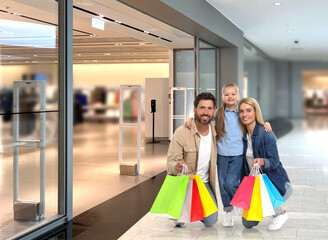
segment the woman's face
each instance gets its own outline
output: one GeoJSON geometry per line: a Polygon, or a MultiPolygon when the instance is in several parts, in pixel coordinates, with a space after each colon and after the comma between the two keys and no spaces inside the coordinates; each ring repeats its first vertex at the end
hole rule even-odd
{"type": "Polygon", "coordinates": [[[250,105],[246,103],[242,103],[240,106],[239,111],[239,115],[240,119],[243,124],[248,125],[254,123],[256,120],[256,113],[254,108],[250,105]]]}

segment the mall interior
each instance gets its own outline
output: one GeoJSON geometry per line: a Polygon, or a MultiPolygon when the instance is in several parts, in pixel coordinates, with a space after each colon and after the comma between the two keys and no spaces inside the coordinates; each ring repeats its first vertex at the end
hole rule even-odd
{"type": "MultiPolygon", "coordinates": [[[[254,43],[239,26],[219,9],[221,0],[137,0],[2,0],[0,6],[0,239],[125,239],[320,239],[328,239],[328,154],[326,140],[328,133],[328,54],[323,52],[320,57],[298,58],[301,49],[294,46],[284,49],[286,57],[273,57],[254,43]],[[171,220],[148,213],[166,176],[167,151],[174,131],[193,115],[193,100],[198,93],[211,92],[217,99],[217,105],[221,105],[221,87],[232,82],[238,84],[241,98],[253,97],[260,103],[264,120],[269,122],[277,138],[280,159],[289,176],[294,192],[284,206],[290,218],[282,228],[276,231],[267,231],[268,216],[256,227],[247,230],[242,224],[240,215],[234,216],[234,227],[223,227],[224,212],[221,200],[218,200],[218,222],[212,227],[205,227],[199,220],[180,228],[174,227],[171,220]]],[[[270,7],[277,7],[270,0],[270,7]]]]}

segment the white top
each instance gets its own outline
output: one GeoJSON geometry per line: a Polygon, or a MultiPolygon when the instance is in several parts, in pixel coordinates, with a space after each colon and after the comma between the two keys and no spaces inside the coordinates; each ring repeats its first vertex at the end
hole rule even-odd
{"type": "Polygon", "coordinates": [[[248,166],[250,171],[252,170],[252,164],[254,160],[252,145],[252,140],[247,133],[247,142],[248,142],[247,146],[246,157],[248,166]]]}
{"type": "Polygon", "coordinates": [[[209,171],[211,156],[211,147],[212,135],[210,125],[209,127],[209,131],[208,135],[204,136],[201,136],[200,134],[201,139],[200,142],[198,160],[197,173],[203,181],[205,183],[209,182],[209,171]]]}

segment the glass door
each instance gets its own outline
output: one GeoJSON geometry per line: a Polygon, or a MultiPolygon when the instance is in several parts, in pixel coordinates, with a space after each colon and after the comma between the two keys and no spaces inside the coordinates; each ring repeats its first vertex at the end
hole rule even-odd
{"type": "MultiPolygon", "coordinates": [[[[193,117],[193,102],[195,98],[195,94],[198,94],[202,92],[210,92],[217,98],[216,88],[218,85],[218,50],[217,48],[202,41],[195,37],[194,49],[176,49],[174,52],[174,80],[173,87],[186,88],[187,95],[186,100],[186,117],[188,118],[193,117]]],[[[182,120],[172,122],[173,133],[179,126],[183,125],[183,120],[182,120]]],[[[182,104],[181,102],[175,102],[175,108],[182,104]]],[[[172,110],[170,114],[174,114],[172,110]]]]}
{"type": "Polygon", "coordinates": [[[59,41],[58,2],[51,0],[35,0],[31,1],[13,0],[2,0],[0,8],[0,140],[0,193],[1,197],[0,216],[0,239],[11,238],[41,227],[63,216],[62,206],[63,198],[59,200],[64,184],[60,184],[59,143],[58,127],[59,123],[59,98],[60,94],[59,87],[59,41]]]}
{"type": "Polygon", "coordinates": [[[198,74],[199,72],[198,81],[198,94],[202,92],[209,92],[216,96],[217,77],[218,61],[218,52],[217,48],[202,41],[199,41],[199,62],[198,67],[199,65],[198,74]]]}

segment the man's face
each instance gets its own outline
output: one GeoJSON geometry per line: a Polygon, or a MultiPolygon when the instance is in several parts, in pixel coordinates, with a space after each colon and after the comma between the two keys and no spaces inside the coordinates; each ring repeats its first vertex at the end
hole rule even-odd
{"type": "Polygon", "coordinates": [[[200,100],[196,109],[194,106],[194,110],[195,118],[200,124],[204,125],[208,125],[212,119],[214,115],[215,111],[214,104],[212,100],[200,100]]]}

